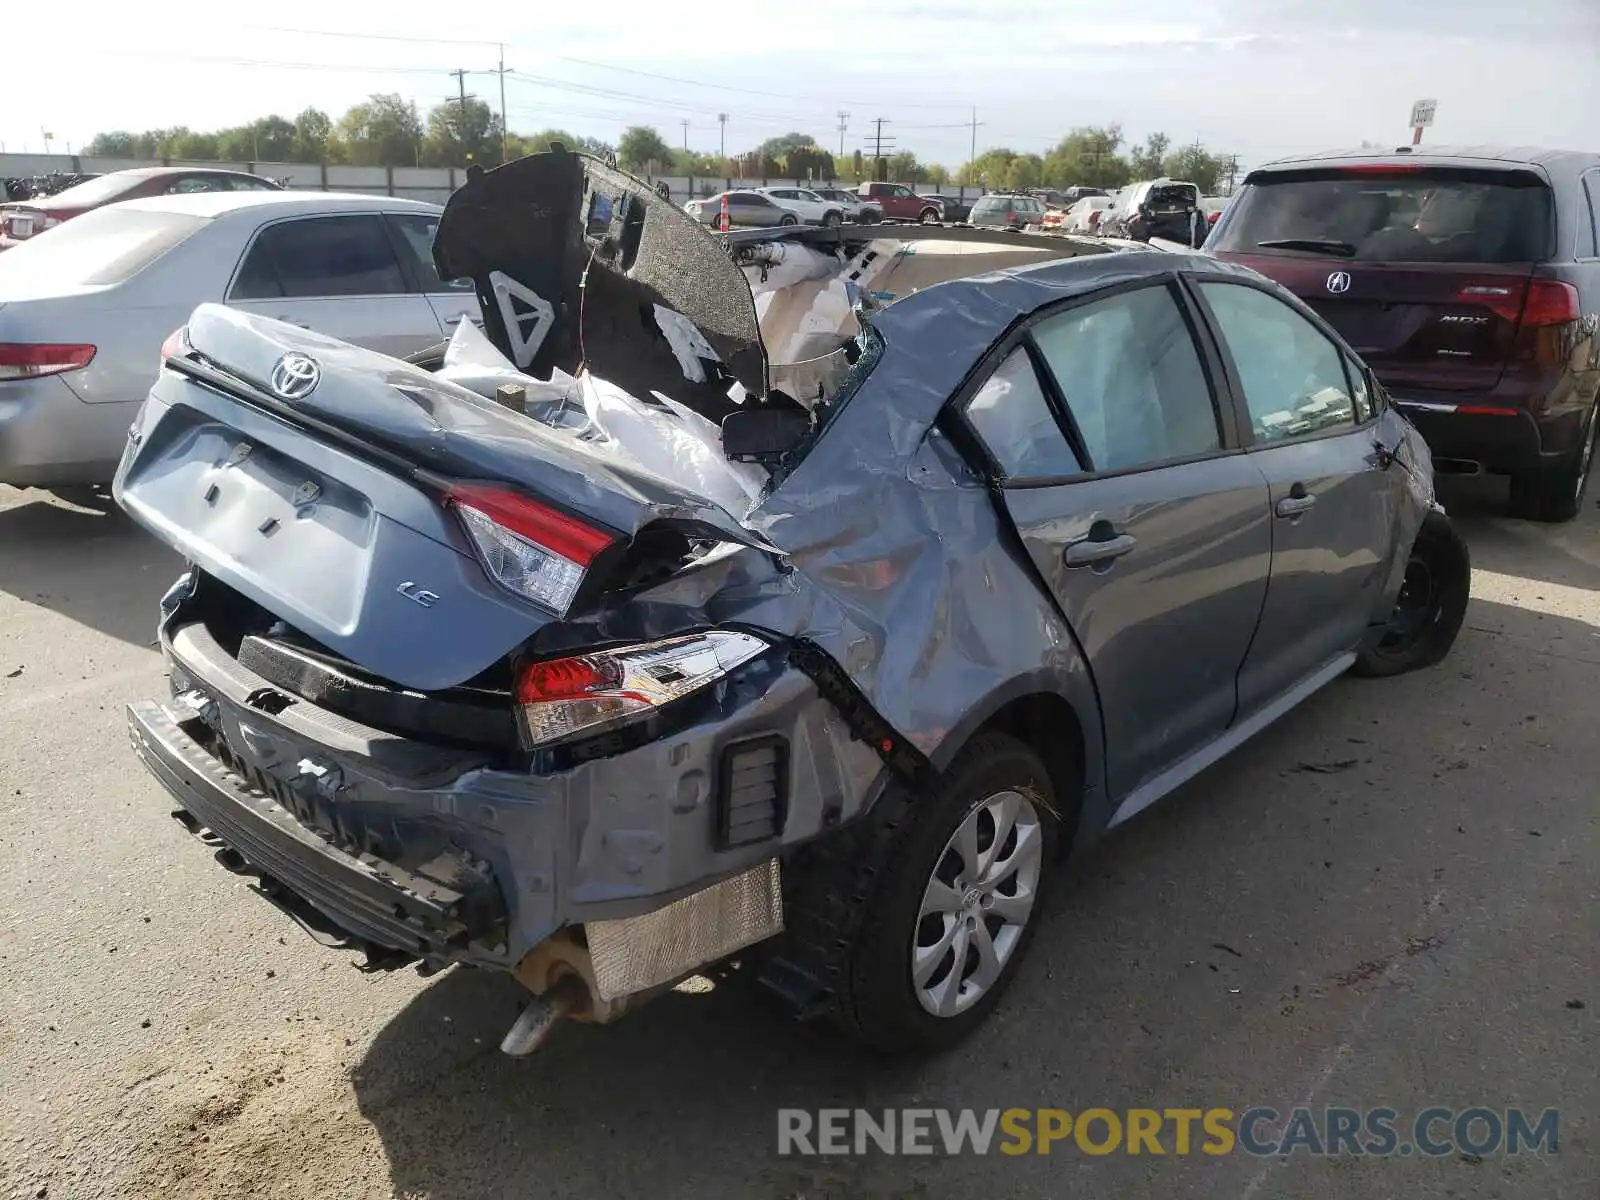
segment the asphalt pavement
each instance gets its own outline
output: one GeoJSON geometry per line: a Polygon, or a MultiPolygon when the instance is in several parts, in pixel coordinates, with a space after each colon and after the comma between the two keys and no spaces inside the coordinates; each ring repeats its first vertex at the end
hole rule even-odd
{"type": "Polygon", "coordinates": [[[368,975],[300,933],[167,816],[171,805],[128,748],[123,703],[166,691],[152,642],[155,604],[179,565],[119,514],[0,487],[0,1197],[553,1198],[1159,1197],[1174,1198],[1486,1197],[1591,1200],[1600,1195],[1600,828],[1591,766],[1600,698],[1600,512],[1558,528],[1503,518],[1503,485],[1446,491],[1475,555],[1474,599],[1455,652],[1441,667],[1392,681],[1343,680],[1103,843],[1049,900],[1048,921],[995,1020],[955,1051],[929,1062],[879,1062],[818,1028],[790,1023],[737,975],[694,993],[672,992],[610,1029],[568,1025],[533,1059],[510,1061],[496,1047],[519,1007],[516,986],[478,973],[368,975]],[[1314,1157],[1310,1155],[1086,1154],[1067,1139],[1047,1155],[779,1157],[776,1110],[838,1108],[1291,1109],[1295,1106],[1559,1110],[1557,1153],[1314,1157]]]}

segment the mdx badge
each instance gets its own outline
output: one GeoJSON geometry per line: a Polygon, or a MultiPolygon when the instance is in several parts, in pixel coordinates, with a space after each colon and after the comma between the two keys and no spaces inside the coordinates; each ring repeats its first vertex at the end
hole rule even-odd
{"type": "Polygon", "coordinates": [[[281,356],[274,365],[269,376],[269,383],[273,393],[283,400],[298,400],[310,395],[320,382],[320,366],[314,359],[304,354],[290,351],[281,356]]]}
{"type": "Polygon", "coordinates": [[[1351,274],[1344,271],[1337,271],[1328,276],[1326,282],[1327,291],[1332,294],[1342,294],[1348,291],[1352,282],[1351,274]]]}
{"type": "Polygon", "coordinates": [[[435,593],[422,587],[414,581],[405,581],[398,585],[397,592],[421,606],[427,608],[431,608],[436,604],[440,597],[435,593]]]}

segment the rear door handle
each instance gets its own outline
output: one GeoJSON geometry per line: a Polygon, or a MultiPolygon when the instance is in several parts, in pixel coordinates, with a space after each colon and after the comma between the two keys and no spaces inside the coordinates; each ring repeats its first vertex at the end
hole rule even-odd
{"type": "Polygon", "coordinates": [[[1132,535],[1122,534],[1105,540],[1085,540],[1073,543],[1066,548],[1063,558],[1066,567],[1079,567],[1111,562],[1133,550],[1138,542],[1132,535]]]}
{"type": "Polygon", "coordinates": [[[1316,502],[1315,496],[1303,494],[1298,495],[1292,494],[1279,500],[1275,506],[1275,512],[1278,517],[1287,518],[1292,518],[1302,514],[1314,506],[1316,502]]]}

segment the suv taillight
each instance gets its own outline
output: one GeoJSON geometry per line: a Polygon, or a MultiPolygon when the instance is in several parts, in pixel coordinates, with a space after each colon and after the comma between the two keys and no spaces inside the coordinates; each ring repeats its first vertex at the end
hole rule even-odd
{"type": "Polygon", "coordinates": [[[1580,296],[1574,286],[1555,280],[1535,279],[1530,282],[1520,322],[1524,328],[1556,326],[1578,321],[1581,316],[1580,296]]]}
{"type": "Polygon", "coordinates": [[[78,370],[88,366],[96,354],[96,346],[84,344],[44,344],[0,343],[0,381],[30,379],[78,370]]]}

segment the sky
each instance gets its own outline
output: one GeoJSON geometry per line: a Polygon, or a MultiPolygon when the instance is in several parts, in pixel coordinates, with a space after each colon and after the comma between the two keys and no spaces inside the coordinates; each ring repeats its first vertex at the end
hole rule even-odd
{"type": "Polygon", "coordinates": [[[1359,144],[1409,141],[1408,117],[1414,99],[1439,101],[1427,142],[1510,142],[1600,151],[1600,0],[1005,0],[815,0],[730,4],[616,0],[604,5],[443,5],[412,0],[326,0],[294,10],[253,5],[221,20],[215,0],[168,0],[158,6],[81,10],[90,20],[14,22],[0,58],[0,149],[21,152],[79,149],[98,131],[183,125],[206,130],[315,106],[337,116],[372,92],[400,92],[425,109],[457,93],[456,68],[467,69],[466,90],[498,108],[500,44],[504,44],[507,121],[514,132],[556,127],[613,141],[631,123],[653,124],[671,144],[717,152],[722,112],[730,154],[794,129],[838,152],[842,110],[846,152],[866,147],[876,117],[893,148],[953,166],[990,147],[1043,153],[1071,126],[1120,123],[1130,145],[1154,131],[1239,157],[1245,166],[1283,155],[1359,144]]]}

